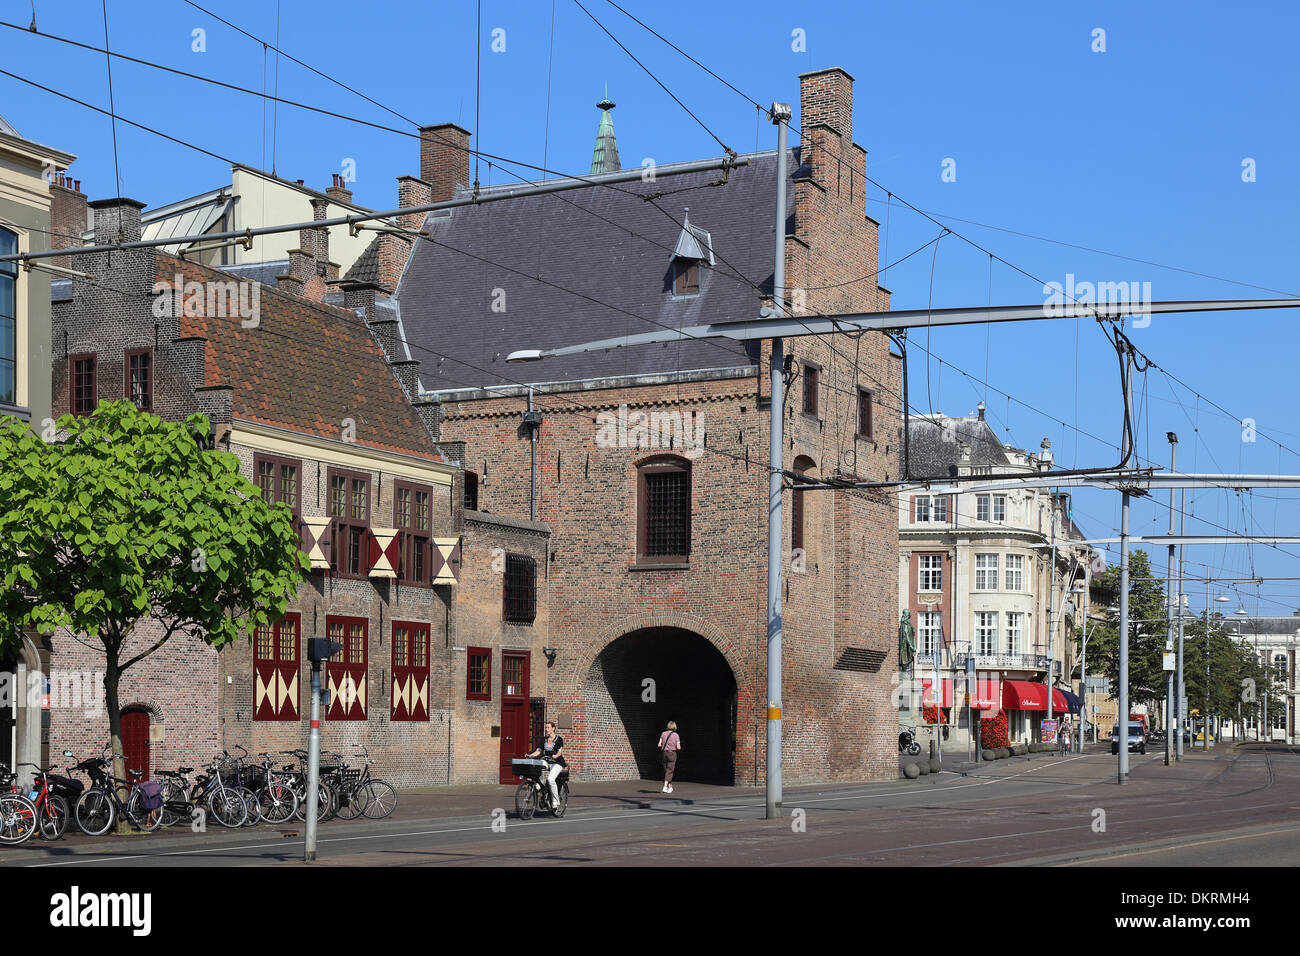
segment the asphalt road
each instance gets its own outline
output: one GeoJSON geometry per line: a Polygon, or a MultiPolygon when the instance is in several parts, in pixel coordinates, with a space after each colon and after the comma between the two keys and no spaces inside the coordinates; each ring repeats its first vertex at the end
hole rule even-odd
{"type": "MultiPolygon", "coordinates": [[[[784,820],[764,820],[762,795],[725,793],[705,799],[573,809],[561,821],[543,817],[526,822],[494,812],[492,804],[510,806],[505,788],[476,815],[442,819],[357,822],[322,827],[318,860],[325,865],[368,866],[580,865],[588,866],[957,865],[1291,866],[1300,851],[1300,753],[1280,745],[1267,748],[1218,748],[1208,754],[1188,754],[1180,765],[1165,768],[1162,755],[1132,755],[1130,780],[1122,787],[1115,780],[1116,759],[1105,752],[1062,757],[1045,754],[988,763],[966,775],[946,773],[923,779],[786,792],[784,820]]],[[[303,841],[260,826],[256,830],[169,835],[170,839],[122,838],[112,844],[36,841],[0,851],[0,864],[53,867],[301,864],[303,841]]]]}

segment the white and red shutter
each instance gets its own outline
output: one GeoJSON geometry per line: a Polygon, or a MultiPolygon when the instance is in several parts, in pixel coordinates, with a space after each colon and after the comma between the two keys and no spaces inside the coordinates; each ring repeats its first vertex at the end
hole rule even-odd
{"type": "Polygon", "coordinates": [[[391,719],[397,721],[428,721],[429,681],[429,629],[427,625],[395,622],[393,627],[394,641],[394,661],[392,669],[392,696],[391,719]],[[406,643],[406,665],[396,664],[396,644],[399,639],[406,643]]]}
{"type": "Polygon", "coordinates": [[[441,584],[456,585],[459,580],[462,552],[461,537],[435,537],[431,539],[430,555],[431,559],[430,579],[433,584],[441,584]]]}
{"type": "Polygon", "coordinates": [[[327,685],[331,696],[327,720],[367,720],[368,622],[366,618],[344,617],[329,617],[326,624],[341,624],[341,637],[330,634],[330,639],[343,644],[343,649],[327,663],[327,685]]]}
{"type": "Polygon", "coordinates": [[[379,578],[396,579],[401,543],[401,536],[396,528],[371,528],[367,536],[367,558],[368,578],[379,578]]]}

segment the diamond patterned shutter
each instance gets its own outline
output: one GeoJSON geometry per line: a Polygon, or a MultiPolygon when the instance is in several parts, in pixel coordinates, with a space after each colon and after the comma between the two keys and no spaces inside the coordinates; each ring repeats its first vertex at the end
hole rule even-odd
{"type": "Polygon", "coordinates": [[[429,689],[428,626],[414,623],[394,622],[393,627],[392,698],[391,721],[427,721],[429,689]]]}
{"type": "Polygon", "coordinates": [[[343,649],[327,662],[327,688],[331,694],[327,720],[367,720],[368,622],[366,618],[326,616],[328,639],[343,645],[343,649]]]}
{"type": "Polygon", "coordinates": [[[396,528],[371,528],[368,537],[368,556],[367,560],[368,574],[369,578],[381,578],[396,579],[401,542],[396,528]]]}
{"type": "Polygon", "coordinates": [[[254,658],[254,719],[260,721],[296,721],[300,719],[300,614],[287,614],[273,627],[259,628],[255,635],[254,658]]]}
{"type": "Polygon", "coordinates": [[[309,557],[312,569],[328,569],[331,564],[326,549],[330,546],[329,533],[332,518],[325,516],[310,516],[301,518],[303,525],[303,548],[309,557]]]}
{"type": "Polygon", "coordinates": [[[454,537],[436,537],[432,539],[431,558],[432,583],[454,585],[458,583],[461,566],[462,547],[460,536],[454,537]]]}

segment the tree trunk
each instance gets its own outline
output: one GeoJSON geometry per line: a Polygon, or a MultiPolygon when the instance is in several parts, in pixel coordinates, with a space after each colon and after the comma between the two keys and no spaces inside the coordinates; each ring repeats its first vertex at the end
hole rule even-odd
{"type": "MultiPolygon", "coordinates": [[[[105,642],[106,664],[104,677],[105,707],[109,721],[109,744],[112,775],[119,779],[126,779],[126,771],[122,741],[119,689],[120,676],[118,644],[110,640],[105,642]]],[[[130,826],[123,813],[118,815],[116,831],[120,834],[129,832],[130,826]]],[[[122,798],[124,804],[127,795],[119,789],[118,793],[122,798]]]]}

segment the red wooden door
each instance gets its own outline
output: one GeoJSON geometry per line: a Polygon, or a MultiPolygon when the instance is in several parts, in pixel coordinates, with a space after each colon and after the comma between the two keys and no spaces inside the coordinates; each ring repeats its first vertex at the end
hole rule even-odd
{"type": "Polygon", "coordinates": [[[502,658],[502,692],[500,760],[500,782],[504,784],[514,783],[516,779],[511,764],[512,759],[525,756],[531,750],[529,736],[529,653],[504,651],[502,658]]]}
{"type": "Polygon", "coordinates": [[[327,662],[326,678],[331,700],[326,720],[367,720],[368,622],[365,618],[327,616],[327,633],[330,640],[343,645],[343,649],[327,662]]]}
{"type": "Polygon", "coordinates": [[[134,708],[121,712],[121,729],[123,749],[127,770],[144,770],[143,779],[149,779],[150,761],[149,729],[150,723],[148,711],[138,708],[134,708]]]}

